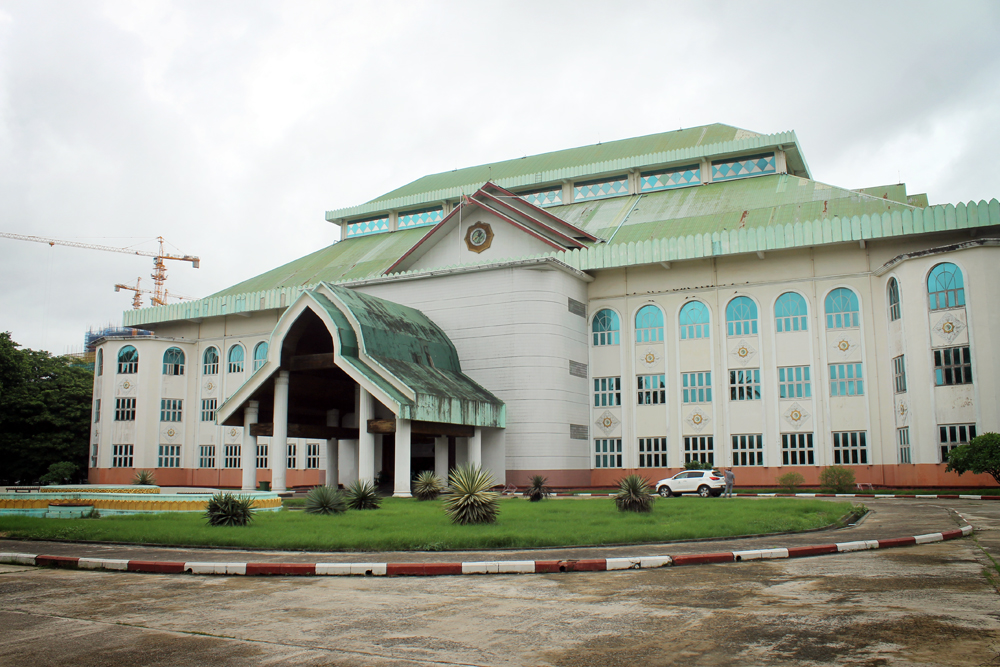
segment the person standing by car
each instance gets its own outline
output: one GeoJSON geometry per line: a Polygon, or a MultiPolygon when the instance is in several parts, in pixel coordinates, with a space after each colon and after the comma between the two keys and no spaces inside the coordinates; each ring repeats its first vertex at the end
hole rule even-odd
{"type": "Polygon", "coordinates": [[[725,484],[724,497],[731,498],[732,496],[732,490],[734,485],[735,479],[735,475],[732,468],[726,468],[724,472],[725,484]]]}

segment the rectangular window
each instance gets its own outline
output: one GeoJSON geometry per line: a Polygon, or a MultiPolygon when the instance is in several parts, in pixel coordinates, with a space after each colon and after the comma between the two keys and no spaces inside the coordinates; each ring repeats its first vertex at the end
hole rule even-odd
{"type": "Polygon", "coordinates": [[[94,406],[94,423],[100,423],[100,417],[101,399],[96,399],[94,406]]]}
{"type": "Polygon", "coordinates": [[[199,468],[215,468],[215,445],[201,445],[199,449],[199,468]]]}
{"type": "Polygon", "coordinates": [[[935,380],[937,386],[968,384],[972,383],[972,369],[970,347],[959,347],[934,350],[935,380]]]}
{"type": "Polygon", "coordinates": [[[287,469],[296,469],[296,443],[288,443],[287,448],[287,469]]]}
{"type": "Polygon", "coordinates": [[[813,433],[786,433],[781,435],[782,441],[782,465],[815,465],[814,457],[813,433]]]}
{"type": "Polygon", "coordinates": [[[951,425],[939,425],[939,439],[942,463],[947,461],[948,453],[956,447],[967,443],[977,436],[976,424],[953,424],[951,425]]]}
{"type": "Polygon", "coordinates": [[[711,372],[682,373],[683,393],[683,403],[712,403],[711,372]]]}
{"type": "Polygon", "coordinates": [[[622,467],[622,443],[621,439],[595,439],[595,468],[618,468],[622,467]]]}
{"type": "Polygon", "coordinates": [[[127,445],[113,445],[112,468],[133,468],[133,453],[134,445],[129,444],[127,445]]]}
{"type": "Polygon", "coordinates": [[[612,407],[621,405],[620,382],[620,377],[613,377],[609,378],[594,378],[594,407],[612,407]]]}
{"type": "Polygon", "coordinates": [[[210,357],[206,355],[206,361],[203,366],[203,375],[217,375],[219,370],[219,365],[218,356],[216,355],[210,357]]]}
{"type": "Polygon", "coordinates": [[[115,421],[135,421],[136,403],[136,398],[115,398],[115,421]]]}
{"type": "Polygon", "coordinates": [[[907,391],[905,370],[904,355],[900,355],[892,359],[894,386],[895,393],[904,393],[907,391]]]}
{"type": "Polygon", "coordinates": [[[180,468],[180,453],[181,447],[178,445],[160,445],[158,455],[158,463],[157,467],[162,468],[180,468]]]}
{"type": "Polygon", "coordinates": [[[201,414],[201,421],[206,422],[214,422],[215,420],[217,408],[217,403],[218,399],[214,398],[210,399],[202,399],[201,414]]]}
{"type": "Polygon", "coordinates": [[[714,436],[686,436],[684,439],[684,460],[685,464],[693,460],[714,465],[714,436]]]}
{"type": "Polygon", "coordinates": [[[763,466],[763,441],[762,434],[732,435],[733,466],[763,466]]]}
{"type": "Polygon", "coordinates": [[[638,405],[665,404],[665,375],[650,375],[648,376],[637,376],[638,396],[638,405]]]}
{"type": "Polygon", "coordinates": [[[268,459],[269,453],[267,444],[258,444],[256,457],[257,459],[257,469],[269,469],[268,459]]]}
{"type": "Polygon", "coordinates": [[[779,367],[779,390],[781,399],[802,399],[811,397],[810,366],[797,366],[795,367],[779,367]]]}
{"type": "Polygon", "coordinates": [[[744,370],[730,370],[730,392],[732,401],[739,401],[760,400],[761,396],[760,389],[760,373],[759,369],[748,369],[744,370]]]}
{"type": "Polygon", "coordinates": [[[318,469],[320,464],[320,443],[306,443],[307,450],[306,453],[306,469],[318,469]]]}
{"type": "Polygon", "coordinates": [[[830,370],[830,396],[859,396],[864,395],[864,387],[861,363],[853,363],[849,364],[832,364],[829,366],[830,370]]]}
{"type": "Polygon", "coordinates": [[[909,436],[909,427],[897,428],[897,439],[899,455],[899,463],[906,463],[907,464],[912,463],[909,436]]]}
{"type": "Polygon", "coordinates": [[[160,422],[178,422],[182,421],[182,399],[161,399],[161,411],[160,422]]]}
{"type": "Polygon", "coordinates": [[[90,467],[95,469],[98,465],[98,443],[93,443],[91,449],[91,454],[90,467]]]}
{"type": "Polygon", "coordinates": [[[241,468],[241,445],[225,445],[224,454],[225,452],[224,463],[224,467],[230,469],[241,468]]]}
{"type": "Polygon", "coordinates": [[[833,442],[834,464],[839,465],[861,465],[869,463],[867,452],[867,433],[863,432],[833,432],[833,442]]]}
{"type": "Polygon", "coordinates": [[[667,437],[655,437],[653,438],[639,438],[639,468],[662,468],[667,467],[667,437]]]}

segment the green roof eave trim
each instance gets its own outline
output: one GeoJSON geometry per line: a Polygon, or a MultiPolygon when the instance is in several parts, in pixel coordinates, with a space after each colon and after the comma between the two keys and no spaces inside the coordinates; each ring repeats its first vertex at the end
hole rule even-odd
{"type": "MultiPolygon", "coordinates": [[[[565,179],[574,179],[637,168],[687,162],[697,159],[769,148],[793,147],[797,157],[801,162],[807,178],[812,178],[794,130],[775,134],[763,135],[699,146],[632,156],[611,160],[493,179],[494,184],[508,189],[539,185],[565,179]]],[[[331,221],[453,199],[477,191],[486,181],[478,181],[391,199],[378,199],[359,205],[326,212],[326,220],[331,221]]]]}

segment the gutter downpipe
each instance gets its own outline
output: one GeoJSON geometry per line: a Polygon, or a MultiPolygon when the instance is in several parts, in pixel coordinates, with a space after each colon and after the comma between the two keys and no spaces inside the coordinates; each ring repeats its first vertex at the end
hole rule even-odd
{"type": "Polygon", "coordinates": [[[640,194],[633,204],[609,239],[604,243],[610,244],[614,237],[629,217],[641,199],[645,195],[640,194]]]}

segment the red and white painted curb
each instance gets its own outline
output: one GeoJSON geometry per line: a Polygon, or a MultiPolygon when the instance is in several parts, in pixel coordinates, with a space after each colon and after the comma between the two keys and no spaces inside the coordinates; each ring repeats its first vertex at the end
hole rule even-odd
{"type": "MultiPolygon", "coordinates": [[[[894,494],[856,493],[833,494],[815,493],[798,493],[794,494],[772,493],[734,493],[733,496],[744,497],[784,497],[807,498],[859,498],[882,499],[925,499],[1000,500],[1000,495],[932,495],[894,494]]],[[[563,497],[613,497],[613,492],[605,493],[578,493],[574,494],[564,493],[555,493],[554,496],[563,497]]]]}
{"type": "Polygon", "coordinates": [[[794,558],[923,544],[960,538],[972,534],[973,526],[967,525],[959,529],[910,537],[837,543],[821,545],[698,554],[568,560],[498,561],[447,563],[258,563],[236,562],[174,562],[73,557],[0,552],[0,563],[68,568],[173,574],[257,575],[390,576],[423,576],[489,574],[517,574],[608,571],[773,559],[794,558]]]}

